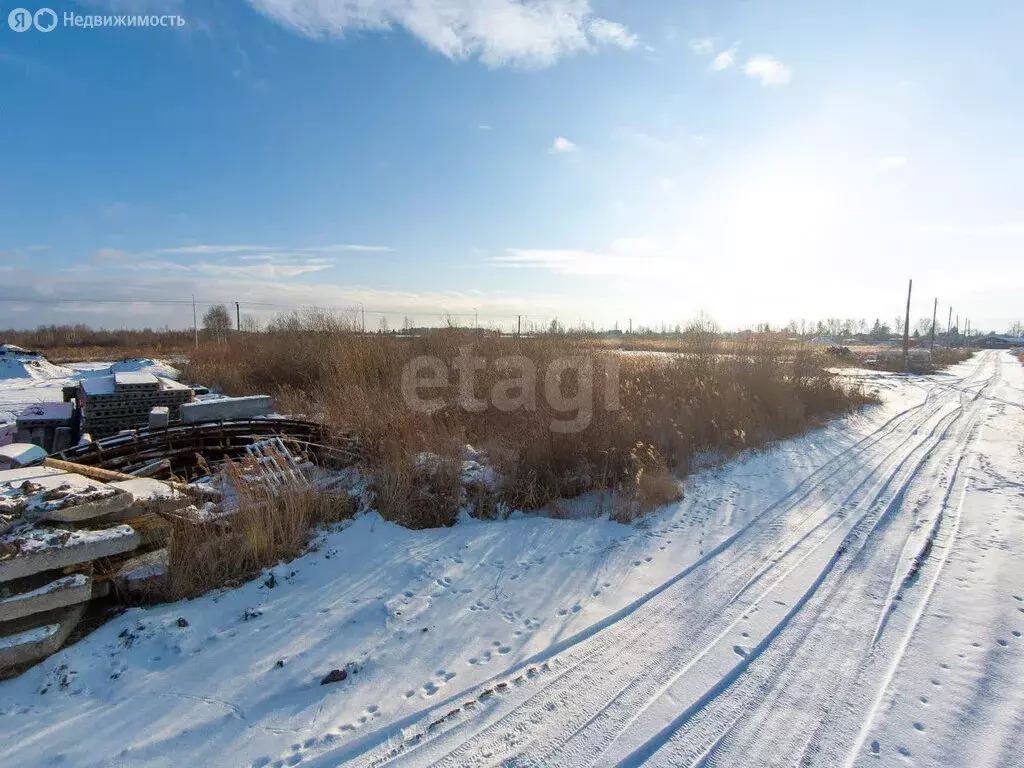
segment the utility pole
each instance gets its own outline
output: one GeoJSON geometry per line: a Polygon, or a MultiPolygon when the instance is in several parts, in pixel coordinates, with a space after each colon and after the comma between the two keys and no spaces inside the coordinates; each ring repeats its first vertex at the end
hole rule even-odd
{"type": "Polygon", "coordinates": [[[904,329],[904,339],[903,343],[904,357],[904,368],[906,371],[909,367],[909,321],[912,287],[912,279],[909,280],[908,291],[904,329]]]}
{"type": "Polygon", "coordinates": [[[633,319],[629,318],[629,330],[628,332],[631,336],[632,332],[632,320],[633,319]]]}
{"type": "Polygon", "coordinates": [[[930,351],[934,352],[935,337],[936,333],[937,312],[937,308],[938,300],[936,296],[933,311],[933,320],[931,328],[931,336],[930,351]]]}
{"type": "Polygon", "coordinates": [[[194,322],[195,346],[197,350],[199,346],[199,339],[197,317],[197,312],[195,298],[194,294],[192,294],[192,301],[194,322]]]}
{"type": "Polygon", "coordinates": [[[517,315],[517,337],[521,337],[522,316],[523,315],[517,315]]]}
{"type": "Polygon", "coordinates": [[[947,325],[947,349],[951,347],[951,337],[952,319],[953,309],[950,305],[949,311],[949,315],[947,325]]]}
{"type": "Polygon", "coordinates": [[[365,305],[360,301],[361,313],[361,325],[362,333],[364,334],[366,333],[365,310],[365,305]]]}
{"type": "Polygon", "coordinates": [[[236,329],[239,333],[241,329],[240,322],[240,304],[236,300],[236,329]]]}
{"type": "Polygon", "coordinates": [[[960,345],[960,322],[959,314],[956,315],[957,341],[957,347],[961,346],[960,345]]]}

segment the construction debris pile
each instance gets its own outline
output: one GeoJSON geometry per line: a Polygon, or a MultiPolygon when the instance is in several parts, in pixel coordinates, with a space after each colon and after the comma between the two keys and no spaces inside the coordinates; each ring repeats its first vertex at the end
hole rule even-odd
{"type": "Polygon", "coordinates": [[[144,590],[163,575],[159,561],[165,558],[170,527],[165,514],[188,514],[193,497],[170,483],[150,479],[129,477],[48,459],[45,465],[0,471],[0,674],[11,673],[58,650],[84,616],[90,601],[119,593],[125,596],[144,590]]]}
{"type": "Polygon", "coordinates": [[[164,428],[161,440],[122,436],[82,449],[75,462],[49,456],[39,465],[0,471],[0,677],[15,673],[57,651],[85,618],[84,626],[97,623],[87,609],[92,605],[162,599],[166,593],[169,550],[185,541],[203,546],[211,522],[217,522],[215,536],[230,535],[232,518],[239,508],[235,485],[257,483],[276,494],[278,489],[303,487],[327,489],[343,475],[337,469],[351,466],[359,456],[354,446],[334,448],[309,440],[321,428],[311,423],[280,420],[180,428],[173,440],[164,428]],[[170,459],[196,482],[185,484],[173,478],[170,459]],[[192,456],[188,467],[181,463],[186,453],[192,456]],[[147,471],[167,479],[139,476],[147,471]],[[137,474],[127,474],[119,468],[131,469],[137,474]]]}

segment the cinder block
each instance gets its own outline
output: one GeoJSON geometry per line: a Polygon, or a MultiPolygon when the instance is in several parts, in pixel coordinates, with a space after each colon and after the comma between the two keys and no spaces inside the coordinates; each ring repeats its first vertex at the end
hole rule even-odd
{"type": "Polygon", "coordinates": [[[148,424],[149,428],[166,428],[169,423],[169,408],[166,406],[156,406],[149,411],[148,424]]]}

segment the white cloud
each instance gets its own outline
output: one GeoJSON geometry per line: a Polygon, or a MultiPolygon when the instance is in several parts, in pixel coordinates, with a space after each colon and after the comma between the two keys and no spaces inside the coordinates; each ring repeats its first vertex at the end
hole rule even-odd
{"type": "Polygon", "coordinates": [[[574,249],[509,249],[504,253],[491,259],[492,264],[503,267],[543,269],[557,274],[603,276],[642,274],[649,276],[663,275],[673,271],[672,264],[667,260],[664,247],[657,242],[644,238],[619,238],[611,243],[606,253],[574,249]]]}
{"type": "Polygon", "coordinates": [[[638,36],[631,32],[625,25],[598,17],[589,23],[588,30],[593,41],[597,43],[614,45],[627,50],[636,46],[639,41],[638,36]]]}
{"type": "Polygon", "coordinates": [[[792,71],[780,61],[772,56],[764,55],[757,55],[750,58],[744,67],[744,71],[747,76],[754,79],[759,79],[764,86],[775,85],[783,85],[789,83],[792,78],[792,71]]]}
{"type": "Polygon", "coordinates": [[[670,194],[676,190],[676,182],[669,178],[661,178],[658,183],[658,187],[659,191],[665,194],[670,194]]]}
{"type": "Polygon", "coordinates": [[[577,152],[579,148],[577,144],[565,137],[559,136],[554,141],[549,152],[557,154],[569,154],[577,152]]]}
{"type": "Polygon", "coordinates": [[[484,131],[489,131],[494,130],[492,126],[488,124],[479,124],[477,129],[484,131]]]}
{"type": "Polygon", "coordinates": [[[594,15],[587,0],[248,0],[253,7],[279,23],[313,38],[340,37],[353,30],[387,30],[397,26],[402,27],[433,49],[452,59],[464,59],[476,56],[488,66],[514,65],[528,67],[549,66],[562,56],[609,45],[631,49],[638,40],[625,26],[594,15]]]}
{"type": "MultiPolygon", "coordinates": [[[[283,250],[275,246],[235,244],[198,244],[194,245],[156,249],[153,253],[165,255],[208,255],[246,253],[256,253],[283,250]]],[[[378,245],[354,244],[326,244],[328,245],[282,249],[290,251],[305,253],[362,252],[388,252],[394,249],[390,247],[378,245]]]]}
{"type": "Polygon", "coordinates": [[[728,69],[734,64],[737,47],[734,45],[727,50],[719,53],[714,59],[709,68],[713,71],[722,71],[728,69]]]}
{"type": "Polygon", "coordinates": [[[905,157],[899,156],[891,156],[883,158],[879,161],[879,166],[884,170],[899,170],[907,166],[907,161],[905,157]]]}
{"type": "Polygon", "coordinates": [[[692,52],[699,55],[708,55],[714,52],[714,40],[711,38],[702,38],[698,39],[694,39],[689,41],[689,46],[692,52]]]}
{"type": "Polygon", "coordinates": [[[393,252],[395,249],[389,246],[358,244],[327,244],[329,245],[300,248],[296,250],[306,253],[356,252],[393,252]]]}
{"type": "Polygon", "coordinates": [[[197,244],[197,245],[173,247],[160,249],[155,252],[167,255],[194,255],[225,254],[265,250],[270,250],[269,246],[251,245],[223,245],[197,244]]]}

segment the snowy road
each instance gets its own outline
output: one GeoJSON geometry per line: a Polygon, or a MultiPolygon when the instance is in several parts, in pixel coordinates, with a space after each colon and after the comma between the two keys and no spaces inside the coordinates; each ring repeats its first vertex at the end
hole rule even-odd
{"type": "Polygon", "coordinates": [[[869,385],[882,387],[885,405],[689,478],[684,502],[631,527],[605,522],[521,518],[498,523],[469,522],[444,531],[408,532],[367,516],[325,538],[319,550],[278,571],[281,585],[270,593],[259,581],[202,600],[129,612],[14,682],[0,683],[0,749],[17,765],[79,765],[634,766],[1024,766],[1024,367],[1006,352],[987,352],[934,378],[866,374],[869,385]],[[362,664],[359,678],[328,689],[317,684],[324,671],[348,659],[362,664]],[[66,690],[49,684],[63,667],[75,675],[66,690]]]}
{"type": "Polygon", "coordinates": [[[877,756],[927,757],[930,764],[1007,766],[1021,759],[1024,655],[1019,650],[1024,573],[1019,568],[1024,535],[1024,417],[1021,406],[1019,365],[1005,354],[983,353],[959,379],[938,379],[921,403],[907,408],[817,470],[714,550],[595,631],[567,644],[521,680],[515,670],[506,693],[489,696],[438,725],[407,729],[406,737],[359,756],[354,765],[477,765],[870,765],[877,756]]]}

